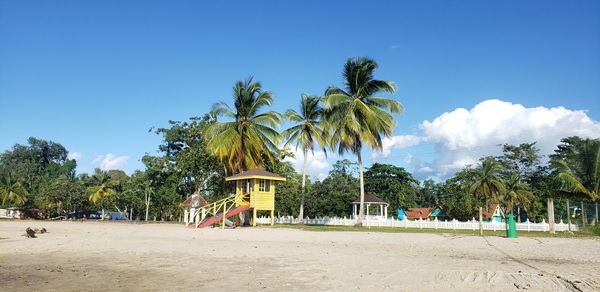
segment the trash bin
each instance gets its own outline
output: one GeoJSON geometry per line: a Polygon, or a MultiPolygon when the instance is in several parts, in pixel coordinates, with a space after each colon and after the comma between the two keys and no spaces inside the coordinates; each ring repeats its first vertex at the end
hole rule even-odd
{"type": "Polygon", "coordinates": [[[506,223],[507,227],[506,230],[506,234],[507,238],[516,238],[517,236],[516,226],[515,219],[514,215],[511,214],[506,216],[506,223]]]}

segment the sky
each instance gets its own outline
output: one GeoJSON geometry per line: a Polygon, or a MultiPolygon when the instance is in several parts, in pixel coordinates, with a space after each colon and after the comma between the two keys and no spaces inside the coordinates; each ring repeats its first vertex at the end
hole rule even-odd
{"type": "MultiPolygon", "coordinates": [[[[563,136],[600,137],[600,1],[197,1],[54,1],[0,0],[0,152],[8,150],[16,143],[24,143],[32,136],[61,143],[78,162],[78,172],[91,172],[96,166],[105,169],[122,169],[129,173],[144,167],[140,160],[145,153],[156,155],[161,138],[148,129],[167,126],[169,120],[183,120],[206,113],[216,101],[232,102],[232,87],[235,81],[252,76],[277,97],[271,109],[279,111],[298,107],[301,92],[320,95],[328,85],[342,86],[342,65],[350,57],[368,56],[380,63],[374,77],[395,82],[398,92],[381,96],[393,98],[403,103],[404,112],[396,117],[395,136],[385,139],[382,152],[364,151],[366,167],[377,161],[405,167],[417,177],[443,179],[468,164],[474,164],[480,156],[498,154],[499,144],[537,141],[544,155],[550,153],[563,136]]],[[[353,155],[325,155],[319,150],[309,157],[309,175],[322,179],[336,160],[342,158],[356,160],[353,155]]],[[[292,161],[300,170],[302,158],[300,152],[292,161]]]]}

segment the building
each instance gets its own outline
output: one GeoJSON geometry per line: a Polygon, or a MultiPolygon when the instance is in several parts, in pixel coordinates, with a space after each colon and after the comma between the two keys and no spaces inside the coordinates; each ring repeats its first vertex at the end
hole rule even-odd
{"type": "MultiPolygon", "coordinates": [[[[364,197],[365,214],[366,218],[373,218],[386,219],[387,217],[389,204],[371,193],[366,193],[364,197]]],[[[352,202],[353,208],[353,218],[357,217],[359,212],[358,211],[360,207],[360,196],[352,202]]]]}

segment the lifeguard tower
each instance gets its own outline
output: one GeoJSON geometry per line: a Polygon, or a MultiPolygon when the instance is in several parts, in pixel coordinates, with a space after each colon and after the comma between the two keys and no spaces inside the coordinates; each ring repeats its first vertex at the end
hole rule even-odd
{"type": "Polygon", "coordinates": [[[275,185],[277,181],[284,181],[287,179],[279,176],[260,168],[240,172],[241,173],[228,177],[224,180],[235,182],[235,194],[216,202],[207,204],[196,210],[196,215],[193,217],[200,218],[195,223],[196,228],[202,228],[220,222],[223,229],[228,221],[225,219],[250,209],[253,209],[252,224],[255,227],[257,223],[257,212],[262,210],[271,211],[271,225],[274,225],[275,189],[275,185]]]}

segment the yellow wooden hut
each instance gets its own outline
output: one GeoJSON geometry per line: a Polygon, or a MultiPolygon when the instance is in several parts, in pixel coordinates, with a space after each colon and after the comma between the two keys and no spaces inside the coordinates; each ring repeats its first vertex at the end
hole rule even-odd
{"type": "Polygon", "coordinates": [[[284,181],[287,179],[260,168],[244,171],[235,175],[226,178],[226,181],[235,181],[236,185],[236,204],[242,206],[249,206],[253,211],[253,216],[252,225],[256,227],[257,219],[257,211],[262,210],[270,211],[271,219],[271,225],[275,224],[274,223],[275,193],[276,181],[284,181]]]}

